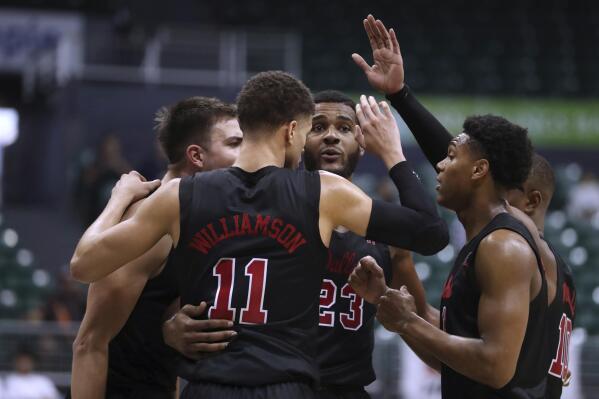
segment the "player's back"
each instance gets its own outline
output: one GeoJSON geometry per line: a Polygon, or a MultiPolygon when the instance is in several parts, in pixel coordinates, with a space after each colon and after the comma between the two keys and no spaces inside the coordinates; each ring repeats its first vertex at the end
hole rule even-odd
{"type": "Polygon", "coordinates": [[[197,362],[187,361],[182,365],[180,375],[189,380],[241,386],[253,386],[286,382],[314,382],[319,376],[314,359],[316,347],[319,293],[326,256],[326,248],[322,243],[318,227],[320,188],[320,175],[316,172],[295,171],[269,166],[252,173],[234,167],[201,174],[180,180],[181,236],[175,253],[180,281],[182,304],[206,301],[209,305],[207,316],[213,319],[229,319],[234,321],[238,335],[223,352],[197,362]]]}
{"type": "Polygon", "coordinates": [[[556,294],[548,309],[548,327],[550,332],[548,349],[546,353],[547,357],[548,371],[547,392],[545,398],[556,399],[561,397],[563,382],[567,380],[568,376],[568,367],[569,343],[575,317],[576,293],[571,270],[567,263],[561,257],[550,243],[546,241],[550,248],[555,258],[557,266],[557,275],[556,294]]]}

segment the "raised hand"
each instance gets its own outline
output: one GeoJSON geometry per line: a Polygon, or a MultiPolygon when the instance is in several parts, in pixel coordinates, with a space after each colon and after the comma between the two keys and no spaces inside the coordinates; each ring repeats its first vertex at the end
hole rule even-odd
{"type": "Polygon", "coordinates": [[[375,155],[382,159],[388,168],[390,168],[397,163],[405,160],[401,144],[401,140],[398,126],[388,104],[384,101],[380,103],[380,106],[372,96],[368,98],[362,94],[359,104],[356,107],[356,113],[360,124],[356,126],[357,134],[363,135],[364,148],[375,155]]]}
{"type": "Polygon", "coordinates": [[[378,304],[380,297],[386,292],[387,288],[384,273],[381,267],[379,266],[374,258],[370,256],[366,256],[360,260],[358,264],[354,269],[349,277],[348,282],[355,292],[368,302],[372,304],[378,304]]]}
{"type": "Polygon", "coordinates": [[[223,350],[228,346],[229,342],[237,333],[232,330],[227,330],[233,326],[233,322],[226,320],[196,320],[206,310],[207,304],[203,302],[198,306],[194,306],[189,304],[180,309],[174,316],[163,324],[163,336],[165,343],[185,356],[192,359],[199,359],[206,354],[223,350]]]}
{"type": "Polygon", "coordinates": [[[405,329],[408,323],[416,317],[417,310],[414,299],[405,286],[401,286],[400,290],[389,289],[380,299],[376,316],[379,321],[387,330],[399,333],[401,334],[405,329]]]}
{"type": "Polygon", "coordinates": [[[382,21],[376,20],[372,15],[368,15],[367,19],[363,20],[364,27],[369,39],[373,54],[374,65],[370,66],[363,57],[356,53],[352,54],[352,58],[357,65],[363,70],[371,86],[375,89],[387,94],[392,94],[401,90],[404,85],[404,72],[403,61],[398,41],[394,29],[387,30],[382,21]]]}
{"type": "Polygon", "coordinates": [[[120,197],[127,198],[130,202],[134,202],[140,199],[144,198],[159,187],[161,183],[160,180],[155,180],[148,182],[141,174],[136,171],[132,171],[127,174],[123,174],[115,185],[112,190],[112,197],[120,197]]]}

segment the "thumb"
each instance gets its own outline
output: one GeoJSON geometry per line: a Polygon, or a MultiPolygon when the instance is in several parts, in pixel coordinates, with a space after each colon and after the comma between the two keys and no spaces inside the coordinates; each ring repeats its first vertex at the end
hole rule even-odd
{"type": "Polygon", "coordinates": [[[145,182],[144,184],[150,191],[154,191],[155,190],[161,185],[161,181],[158,179],[148,182],[145,182]]]}
{"type": "Polygon", "coordinates": [[[180,312],[192,318],[196,318],[202,315],[206,309],[207,305],[206,302],[201,302],[199,306],[195,306],[190,304],[188,304],[181,308],[180,312]]]}
{"type": "Polygon", "coordinates": [[[360,261],[363,267],[375,277],[380,278],[384,278],[384,274],[382,269],[371,256],[367,256],[360,261]]]}
{"type": "Polygon", "coordinates": [[[352,53],[352,58],[358,67],[359,67],[367,74],[371,71],[371,67],[368,64],[364,59],[363,57],[356,53],[352,53]]]}

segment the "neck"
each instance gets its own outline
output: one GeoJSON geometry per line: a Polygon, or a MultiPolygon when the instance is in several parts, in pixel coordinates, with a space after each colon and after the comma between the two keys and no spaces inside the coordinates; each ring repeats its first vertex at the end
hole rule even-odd
{"type": "Polygon", "coordinates": [[[473,238],[496,216],[501,213],[506,212],[504,201],[498,196],[491,197],[484,195],[480,195],[474,197],[470,204],[461,210],[456,211],[458,218],[464,227],[466,232],[467,240],[469,241],[473,238]]]}
{"type": "Polygon", "coordinates": [[[197,170],[197,168],[190,166],[185,162],[184,163],[174,164],[170,164],[168,165],[166,174],[162,177],[162,183],[165,183],[172,179],[177,178],[193,175],[197,170]]]}
{"type": "Polygon", "coordinates": [[[284,167],[285,161],[285,152],[281,147],[277,135],[271,135],[265,140],[252,140],[244,138],[240,150],[239,156],[233,166],[238,167],[246,171],[251,172],[255,171],[267,166],[271,166],[284,167]]]}
{"type": "Polygon", "coordinates": [[[530,216],[533,221],[535,224],[538,230],[540,235],[543,236],[544,232],[544,212],[540,213],[534,213],[534,214],[530,216]]]}

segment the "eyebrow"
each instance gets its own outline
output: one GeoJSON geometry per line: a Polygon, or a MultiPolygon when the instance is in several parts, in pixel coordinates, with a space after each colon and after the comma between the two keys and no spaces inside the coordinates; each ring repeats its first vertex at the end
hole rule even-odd
{"type": "MultiPolygon", "coordinates": [[[[335,119],[341,119],[356,123],[353,121],[355,120],[350,117],[346,115],[343,114],[337,115],[335,119]]],[[[315,114],[313,117],[313,119],[318,119],[327,118],[327,115],[323,114],[315,114]]]]}

